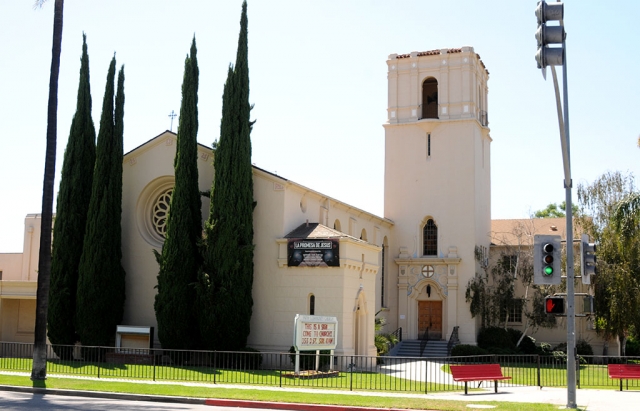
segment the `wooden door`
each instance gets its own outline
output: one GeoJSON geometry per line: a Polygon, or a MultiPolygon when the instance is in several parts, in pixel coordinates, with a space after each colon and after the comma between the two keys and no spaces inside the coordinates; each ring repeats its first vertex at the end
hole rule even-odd
{"type": "Polygon", "coordinates": [[[428,339],[442,339],[442,301],[418,301],[418,338],[420,339],[424,338],[426,330],[428,332],[428,339]]]}

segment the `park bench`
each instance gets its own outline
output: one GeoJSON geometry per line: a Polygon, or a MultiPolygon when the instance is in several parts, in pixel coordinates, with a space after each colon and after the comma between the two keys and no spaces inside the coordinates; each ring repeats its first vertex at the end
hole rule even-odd
{"type": "Polygon", "coordinates": [[[640,379],[640,365],[636,364],[608,364],[608,369],[609,377],[613,379],[620,379],[620,391],[624,390],[623,389],[623,380],[636,379],[640,379]]]}
{"type": "Polygon", "coordinates": [[[497,394],[498,380],[506,380],[512,378],[509,376],[503,376],[500,364],[475,364],[471,365],[451,365],[450,368],[454,382],[465,382],[465,395],[468,394],[467,382],[472,381],[494,381],[495,387],[495,392],[497,394]]]}

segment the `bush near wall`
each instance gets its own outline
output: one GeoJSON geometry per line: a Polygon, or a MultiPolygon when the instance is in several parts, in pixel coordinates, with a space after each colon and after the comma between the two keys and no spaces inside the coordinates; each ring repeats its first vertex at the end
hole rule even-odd
{"type": "Polygon", "coordinates": [[[529,336],[525,336],[522,340],[519,346],[516,346],[522,335],[520,330],[510,328],[506,329],[499,327],[485,327],[480,330],[478,336],[477,341],[478,347],[485,349],[491,354],[516,354],[520,353],[527,354],[534,354],[537,352],[534,339],[529,336]]]}
{"type": "MultiPolygon", "coordinates": [[[[316,351],[300,351],[300,370],[315,370],[316,351]]],[[[320,368],[321,370],[324,366],[328,366],[330,362],[330,350],[320,350],[320,368]]],[[[296,351],[294,345],[289,348],[291,364],[295,366],[296,351]]]]}

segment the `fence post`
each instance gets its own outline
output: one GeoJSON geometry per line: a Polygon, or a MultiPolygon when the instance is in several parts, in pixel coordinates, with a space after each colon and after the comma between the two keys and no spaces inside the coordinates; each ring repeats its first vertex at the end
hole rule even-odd
{"type": "Polygon", "coordinates": [[[213,383],[216,384],[216,374],[217,356],[217,351],[213,351],[213,383]]]}
{"type": "Polygon", "coordinates": [[[537,381],[538,385],[542,390],[541,377],[540,358],[540,355],[536,355],[537,363],[537,381]]]}
{"type": "MultiPolygon", "coordinates": [[[[97,361],[97,378],[100,378],[100,360],[99,355],[98,355],[98,357],[96,361],[97,361]]],[[[99,350],[98,348],[98,354],[99,354],[99,350]]]]}
{"type": "Polygon", "coordinates": [[[577,353],[577,350],[574,350],[574,351],[576,358],[575,364],[576,366],[576,377],[577,387],[578,389],[581,388],[580,385],[580,357],[577,353]]]}
{"type": "Polygon", "coordinates": [[[355,365],[353,356],[351,356],[351,362],[349,366],[348,365],[348,369],[350,369],[350,391],[353,391],[353,372],[355,365]]]}
{"type": "Polygon", "coordinates": [[[152,350],[153,362],[153,381],[156,381],[156,354],[154,350],[152,350]]]}
{"type": "Polygon", "coordinates": [[[282,375],[283,371],[282,366],[282,359],[283,355],[282,351],[279,355],[279,383],[280,389],[282,386],[282,375]]]}
{"type": "Polygon", "coordinates": [[[428,392],[428,362],[425,358],[424,362],[425,370],[425,394],[429,393],[428,392]]]}

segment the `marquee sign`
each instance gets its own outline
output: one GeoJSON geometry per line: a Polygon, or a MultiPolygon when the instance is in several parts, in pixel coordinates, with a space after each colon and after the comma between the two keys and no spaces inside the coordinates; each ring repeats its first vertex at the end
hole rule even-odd
{"type": "Polygon", "coordinates": [[[339,239],[313,239],[290,239],[288,242],[288,266],[330,267],[336,267],[340,266],[339,259],[339,239]]]}
{"type": "Polygon", "coordinates": [[[294,346],[298,351],[315,350],[334,350],[337,344],[338,322],[336,317],[301,315],[297,314],[294,323],[294,346]]]}

